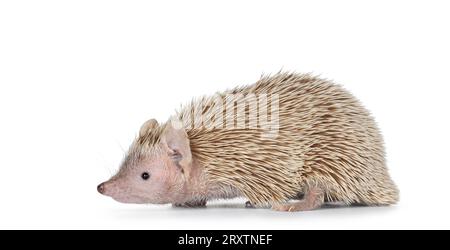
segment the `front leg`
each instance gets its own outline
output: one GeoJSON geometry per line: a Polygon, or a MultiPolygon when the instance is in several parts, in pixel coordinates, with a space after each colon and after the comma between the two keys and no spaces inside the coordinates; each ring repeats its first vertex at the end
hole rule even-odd
{"type": "Polygon", "coordinates": [[[246,201],[245,204],[245,208],[255,208],[255,205],[250,201],[246,201]]]}
{"type": "Polygon", "coordinates": [[[172,206],[175,207],[192,208],[197,208],[206,207],[206,200],[195,200],[191,201],[183,203],[173,203],[172,206]]]}
{"type": "Polygon", "coordinates": [[[303,199],[294,203],[290,203],[280,204],[272,206],[272,209],[276,211],[287,211],[291,212],[298,211],[304,211],[313,210],[320,207],[324,202],[324,193],[322,189],[318,188],[312,188],[306,192],[305,193],[303,199]]]}

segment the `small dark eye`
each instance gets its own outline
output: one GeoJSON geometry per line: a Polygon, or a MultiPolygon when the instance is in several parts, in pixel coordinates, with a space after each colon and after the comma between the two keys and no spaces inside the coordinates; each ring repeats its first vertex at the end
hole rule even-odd
{"type": "Polygon", "coordinates": [[[150,175],[149,173],[145,172],[143,173],[142,173],[141,177],[143,177],[141,178],[145,180],[149,179],[150,175]]]}

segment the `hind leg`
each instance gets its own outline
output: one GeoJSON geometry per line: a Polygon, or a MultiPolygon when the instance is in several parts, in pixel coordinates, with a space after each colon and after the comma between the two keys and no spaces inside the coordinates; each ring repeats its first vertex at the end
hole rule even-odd
{"type": "Polygon", "coordinates": [[[273,210],[278,211],[287,211],[291,212],[300,211],[306,211],[315,209],[320,207],[324,202],[324,193],[322,189],[318,188],[312,188],[305,192],[303,199],[294,203],[289,203],[274,205],[272,207],[273,210]]]}

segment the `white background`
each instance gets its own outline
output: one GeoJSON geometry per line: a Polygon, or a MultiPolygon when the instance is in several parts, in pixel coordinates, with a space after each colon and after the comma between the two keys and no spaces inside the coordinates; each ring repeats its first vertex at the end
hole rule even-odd
{"type": "Polygon", "coordinates": [[[448,1],[319,1],[195,1],[17,1],[0,1],[0,228],[105,228],[192,229],[329,229],[430,228],[450,228],[449,199],[449,100],[450,17],[448,1]],[[205,209],[176,209],[166,206],[120,204],[97,193],[96,186],[115,172],[126,149],[142,123],[152,117],[164,121],[180,105],[193,97],[256,81],[262,73],[274,73],[282,69],[319,74],[343,85],[357,96],[373,112],[385,137],[390,171],[401,191],[401,202],[394,207],[324,209],[301,213],[279,213],[264,209],[245,210],[241,201],[219,202],[205,209]]]}

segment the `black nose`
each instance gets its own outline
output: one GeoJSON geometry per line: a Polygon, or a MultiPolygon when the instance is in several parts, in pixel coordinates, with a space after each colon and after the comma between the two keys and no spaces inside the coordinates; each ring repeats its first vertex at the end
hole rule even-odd
{"type": "Polygon", "coordinates": [[[101,184],[97,186],[97,191],[102,194],[104,193],[104,183],[101,183],[101,184]]]}

